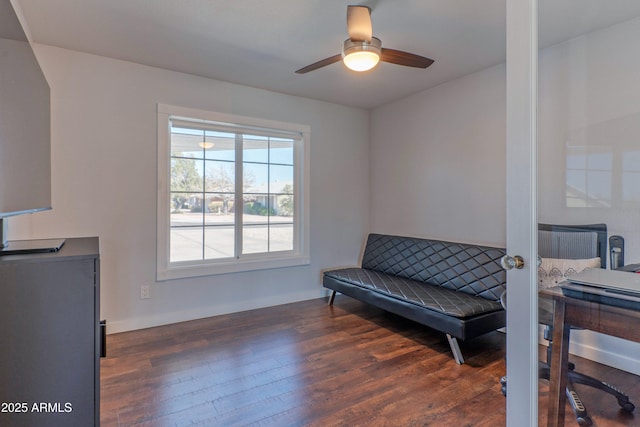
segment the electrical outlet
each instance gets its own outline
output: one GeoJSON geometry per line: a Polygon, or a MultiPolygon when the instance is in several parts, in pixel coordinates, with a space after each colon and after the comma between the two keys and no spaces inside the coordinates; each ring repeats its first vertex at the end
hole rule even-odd
{"type": "Polygon", "coordinates": [[[142,285],[140,288],[140,298],[143,299],[149,299],[150,297],[150,286],[148,285],[142,285]]]}

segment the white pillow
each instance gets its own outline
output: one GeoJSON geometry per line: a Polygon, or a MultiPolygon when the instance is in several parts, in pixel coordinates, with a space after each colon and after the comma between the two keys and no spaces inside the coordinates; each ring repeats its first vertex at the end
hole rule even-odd
{"type": "Polygon", "coordinates": [[[538,281],[539,289],[542,289],[556,286],[567,277],[577,273],[588,268],[601,268],[601,261],[599,257],[596,258],[586,259],[579,259],[575,260],[569,259],[542,258],[542,262],[538,270],[538,281]]]}

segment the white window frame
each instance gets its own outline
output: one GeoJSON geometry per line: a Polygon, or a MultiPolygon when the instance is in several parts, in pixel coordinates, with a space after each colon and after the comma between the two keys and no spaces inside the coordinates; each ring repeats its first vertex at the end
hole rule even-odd
{"type": "Polygon", "coordinates": [[[208,111],[164,104],[157,104],[157,135],[158,143],[157,166],[157,280],[161,281],[183,278],[257,270],[305,265],[310,264],[309,245],[309,157],[310,126],[208,111]],[[238,258],[232,258],[191,261],[170,262],[170,189],[171,119],[177,120],[196,121],[220,124],[245,129],[254,129],[292,132],[302,136],[294,142],[294,204],[294,235],[293,250],[289,251],[243,255],[238,258]]]}

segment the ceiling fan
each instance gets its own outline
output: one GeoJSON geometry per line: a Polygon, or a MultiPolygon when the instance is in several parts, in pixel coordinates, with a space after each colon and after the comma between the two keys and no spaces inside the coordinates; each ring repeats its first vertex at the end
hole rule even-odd
{"type": "Polygon", "coordinates": [[[347,10],[347,27],[349,38],[343,42],[342,53],[321,60],[295,71],[295,73],[303,74],[343,60],[346,66],[355,71],[366,71],[376,66],[379,61],[400,65],[418,68],[427,68],[433,63],[433,59],[394,49],[382,48],[381,40],[372,36],[371,10],[368,6],[350,5],[347,10]]]}

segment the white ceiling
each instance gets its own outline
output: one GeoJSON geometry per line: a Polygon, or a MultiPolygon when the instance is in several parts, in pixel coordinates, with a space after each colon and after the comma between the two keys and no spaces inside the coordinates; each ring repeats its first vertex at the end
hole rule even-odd
{"type": "MultiPolygon", "coordinates": [[[[32,39],[36,42],[279,92],[364,108],[373,108],[473,72],[504,62],[505,50],[505,0],[370,0],[350,3],[346,0],[16,0],[24,14],[32,39]],[[304,75],[294,74],[296,69],[340,52],[341,44],[346,37],[346,5],[355,3],[372,6],[373,35],[382,40],[384,47],[407,51],[435,59],[435,63],[427,69],[416,69],[383,63],[370,72],[360,74],[347,70],[340,62],[304,75]]],[[[605,27],[640,15],[640,0],[540,0],[541,46],[557,43],[596,28],[605,27]]]]}

